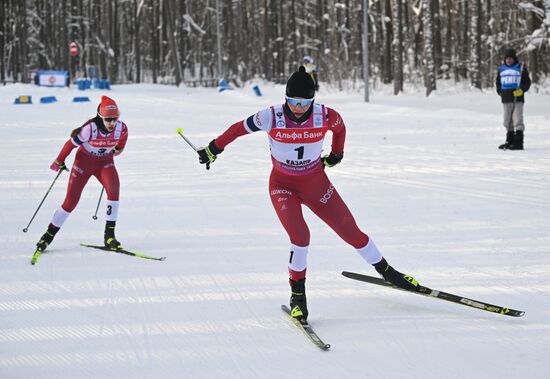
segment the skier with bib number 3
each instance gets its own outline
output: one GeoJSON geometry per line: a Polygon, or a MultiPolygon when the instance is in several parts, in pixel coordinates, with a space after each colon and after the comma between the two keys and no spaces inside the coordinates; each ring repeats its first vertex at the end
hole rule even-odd
{"type": "Polygon", "coordinates": [[[325,173],[325,168],[337,165],[344,157],[345,126],[341,117],[335,110],[315,102],[315,83],[302,65],[299,70],[292,74],[286,85],[286,96],[284,104],[276,104],[232,125],[222,134],[210,142],[208,146],[198,149],[199,162],[209,167],[231,142],[241,136],[259,131],[268,132],[273,167],[269,181],[269,191],[273,207],[290,240],[290,257],[288,268],[291,291],[290,305],[291,315],[305,325],[308,315],[305,287],[307,260],[310,241],[310,232],[302,214],[302,205],[307,206],[345,241],[356,249],[362,258],[372,265],[385,280],[397,286],[415,291],[419,283],[412,277],[398,272],[385,260],[372,239],[359,229],[352,214],[325,173]],[[324,138],[328,131],[332,131],[332,142],[330,155],[321,156],[324,138]]]}
{"type": "Polygon", "coordinates": [[[102,96],[102,100],[98,107],[96,116],[71,132],[71,138],[67,141],[50,167],[54,171],[66,169],[65,160],[74,148],[78,148],[70,174],[65,200],[55,213],[46,231],[37,244],[37,250],[40,254],[51,244],[56,234],[65,222],[78,203],[83,189],[91,176],[95,176],[105,189],[107,196],[107,210],[104,237],[105,246],[115,250],[121,248],[120,242],[116,239],[114,231],[118,214],[120,185],[118,173],[115,166],[113,156],[121,154],[127,142],[128,133],[126,124],[119,120],[119,108],[114,100],[106,96],[102,96]]]}

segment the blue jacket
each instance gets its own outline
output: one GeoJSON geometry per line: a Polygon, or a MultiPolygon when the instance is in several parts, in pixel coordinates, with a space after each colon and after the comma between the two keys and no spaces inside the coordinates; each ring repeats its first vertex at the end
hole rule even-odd
{"type": "Polygon", "coordinates": [[[516,89],[521,88],[525,93],[530,89],[531,82],[527,68],[521,66],[519,62],[515,58],[515,62],[510,66],[503,64],[499,67],[498,73],[496,79],[496,91],[501,97],[502,103],[511,103],[515,101],[520,102],[524,102],[524,95],[514,98],[513,93],[516,89]]]}

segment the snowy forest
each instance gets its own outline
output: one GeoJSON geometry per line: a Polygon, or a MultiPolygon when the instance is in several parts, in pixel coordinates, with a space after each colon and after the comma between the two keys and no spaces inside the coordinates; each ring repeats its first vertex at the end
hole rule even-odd
{"type": "MultiPolygon", "coordinates": [[[[224,77],[238,84],[255,77],[283,84],[305,55],[314,57],[321,81],[342,89],[363,82],[363,18],[365,1],[359,0],[73,0],[0,0],[0,82],[29,82],[33,70],[46,69],[67,70],[72,78],[86,76],[88,66],[95,66],[101,77],[115,83],[152,83],[208,85],[224,77]],[[70,43],[78,45],[78,55],[72,56],[69,52],[70,43]]],[[[410,0],[368,0],[368,50],[370,79],[374,83],[392,84],[396,95],[408,83],[424,83],[428,96],[440,79],[470,82],[474,88],[491,87],[505,48],[513,47],[528,67],[534,83],[539,83],[550,74],[550,0],[410,0]]]]}

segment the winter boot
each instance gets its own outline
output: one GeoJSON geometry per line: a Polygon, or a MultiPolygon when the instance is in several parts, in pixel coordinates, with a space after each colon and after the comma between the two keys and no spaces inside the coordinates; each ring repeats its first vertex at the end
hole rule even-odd
{"type": "Polygon", "coordinates": [[[514,132],[512,131],[508,131],[506,135],[506,139],[505,143],[500,145],[498,148],[503,150],[507,149],[513,144],[514,140],[514,132]]]}
{"type": "Polygon", "coordinates": [[[115,234],[115,230],[116,222],[114,221],[106,221],[106,223],[104,235],[104,242],[105,246],[113,250],[121,249],[122,247],[120,242],[116,239],[115,234]]]}
{"type": "Polygon", "coordinates": [[[48,246],[50,245],[54,238],[56,233],[59,231],[59,228],[50,223],[47,230],[42,236],[36,245],[38,250],[42,252],[47,249],[48,246]]]}
{"type": "Polygon", "coordinates": [[[509,150],[523,150],[524,148],[523,143],[524,145],[524,135],[523,131],[519,130],[521,131],[516,131],[515,136],[515,137],[512,144],[509,146],[508,147],[509,150]]]}
{"type": "Polygon", "coordinates": [[[289,280],[291,287],[291,295],[290,302],[291,316],[299,320],[303,324],[307,323],[308,312],[307,305],[305,290],[305,278],[297,281],[291,279],[289,280]]]}
{"type": "Polygon", "coordinates": [[[378,273],[382,276],[385,281],[390,283],[398,287],[408,290],[413,291],[417,291],[419,285],[416,279],[412,276],[400,273],[387,263],[387,262],[383,257],[381,261],[373,265],[378,273]]]}

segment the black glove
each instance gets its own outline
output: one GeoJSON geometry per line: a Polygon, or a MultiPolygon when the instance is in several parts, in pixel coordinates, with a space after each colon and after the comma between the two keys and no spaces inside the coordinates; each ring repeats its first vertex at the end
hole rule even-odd
{"type": "Polygon", "coordinates": [[[322,159],[323,165],[326,167],[332,167],[339,163],[343,158],[343,152],[341,153],[335,154],[331,152],[328,156],[323,156],[322,159]]]}
{"type": "Polygon", "coordinates": [[[199,156],[199,162],[202,164],[206,164],[207,171],[210,167],[210,164],[214,162],[216,159],[218,154],[223,153],[223,149],[219,149],[215,144],[215,140],[212,140],[207,147],[201,148],[197,151],[197,152],[199,156]]]}
{"type": "Polygon", "coordinates": [[[111,150],[111,153],[115,156],[117,156],[121,154],[122,152],[122,150],[116,146],[111,150]]]}

